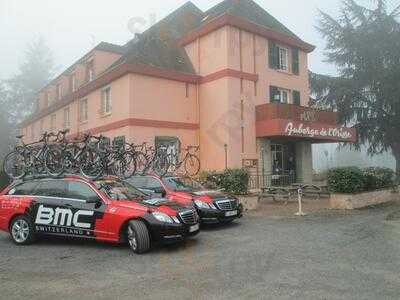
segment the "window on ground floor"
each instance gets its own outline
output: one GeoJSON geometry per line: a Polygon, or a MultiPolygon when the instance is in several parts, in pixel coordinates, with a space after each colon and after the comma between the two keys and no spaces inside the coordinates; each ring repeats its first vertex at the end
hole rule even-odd
{"type": "Polygon", "coordinates": [[[67,108],[65,108],[63,112],[64,116],[63,126],[65,130],[66,129],[70,128],[70,110],[68,106],[67,108]]]}
{"type": "Polygon", "coordinates": [[[111,87],[107,87],[103,89],[101,93],[101,112],[102,114],[106,114],[111,113],[112,106],[111,105],[111,87]]]}
{"type": "Polygon", "coordinates": [[[88,104],[87,99],[82,99],[84,100],[80,100],[79,107],[79,120],[80,122],[84,122],[88,120],[88,104]]]}

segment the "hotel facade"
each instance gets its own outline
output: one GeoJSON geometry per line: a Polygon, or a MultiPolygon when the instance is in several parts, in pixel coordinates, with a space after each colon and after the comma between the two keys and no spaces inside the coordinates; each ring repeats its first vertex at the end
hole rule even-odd
{"type": "Polygon", "coordinates": [[[355,130],[338,125],[335,112],[317,110],[309,107],[308,55],[315,47],[303,41],[252,0],[225,0],[204,13],[190,1],[126,44],[121,46],[102,42],[42,89],[38,95],[35,112],[20,125],[27,143],[38,140],[42,132],[69,128],[72,137],[84,132],[104,135],[113,139],[122,139],[139,144],[146,142],[152,145],[167,145],[171,151],[179,151],[189,145],[200,145],[199,155],[202,170],[220,170],[225,168],[246,167],[254,172],[279,175],[288,173],[295,174],[295,182],[308,182],[312,180],[312,143],[355,141],[355,130]]]}

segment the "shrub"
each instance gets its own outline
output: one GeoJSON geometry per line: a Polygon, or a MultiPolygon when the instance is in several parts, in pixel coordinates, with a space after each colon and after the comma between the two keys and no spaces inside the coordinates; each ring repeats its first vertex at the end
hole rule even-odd
{"type": "Polygon", "coordinates": [[[249,178],[249,174],[247,170],[243,169],[228,169],[221,172],[212,171],[204,172],[200,173],[199,180],[206,186],[210,188],[215,188],[222,189],[226,192],[234,194],[246,194],[248,191],[249,178]]]}
{"type": "Polygon", "coordinates": [[[328,175],[328,182],[329,188],[331,192],[342,193],[355,193],[364,191],[365,185],[364,179],[363,172],[360,168],[356,167],[344,167],[342,168],[337,168],[329,170],[328,175]]]}
{"type": "Polygon", "coordinates": [[[364,179],[365,185],[365,190],[375,190],[384,188],[391,187],[394,185],[395,178],[395,174],[394,171],[388,168],[372,167],[363,170],[364,179]]]}
{"type": "Polygon", "coordinates": [[[362,169],[355,167],[345,167],[343,168],[337,168],[329,170],[328,175],[328,183],[330,191],[340,193],[354,193],[366,191],[371,191],[390,187],[394,186],[395,180],[395,175],[393,170],[387,168],[373,167],[362,169]]]}

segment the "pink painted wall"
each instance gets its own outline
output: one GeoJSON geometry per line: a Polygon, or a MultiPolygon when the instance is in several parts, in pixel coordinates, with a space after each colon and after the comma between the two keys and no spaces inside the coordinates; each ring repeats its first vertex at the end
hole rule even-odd
{"type": "Polygon", "coordinates": [[[189,44],[185,48],[185,49],[195,69],[198,74],[204,76],[218,71],[227,68],[228,64],[228,60],[227,53],[229,48],[228,41],[228,28],[229,27],[225,26],[204,36],[189,44]]]}
{"type": "MultiPolygon", "coordinates": [[[[197,86],[189,83],[186,95],[186,83],[134,74],[128,74],[116,80],[105,87],[111,87],[112,113],[105,115],[101,114],[101,92],[104,87],[93,92],[84,97],[88,102],[88,120],[80,123],[78,110],[80,99],[56,111],[56,131],[63,129],[64,121],[64,109],[69,106],[70,112],[70,133],[75,134],[124,120],[132,118],[181,123],[198,124],[197,86]]],[[[183,147],[190,145],[199,145],[198,130],[132,126],[126,126],[121,128],[104,131],[103,134],[111,138],[124,135],[128,141],[133,141],[137,143],[147,142],[153,144],[156,136],[170,136],[179,138],[183,147]]],[[[50,130],[50,122],[51,114],[43,118],[44,124],[44,131],[50,130]]],[[[35,140],[39,138],[40,120],[35,123],[35,140]]],[[[30,126],[23,130],[28,132],[25,142],[31,142],[30,126]]]]}
{"type": "MultiPolygon", "coordinates": [[[[212,82],[200,85],[200,133],[202,169],[223,169],[225,165],[225,157],[224,144],[228,144],[228,167],[241,167],[243,159],[258,159],[256,140],[255,119],[255,106],[270,101],[269,89],[270,85],[276,86],[290,90],[298,90],[301,94],[301,104],[307,107],[309,96],[307,53],[300,51],[299,55],[300,65],[300,76],[292,74],[290,69],[286,72],[269,69],[268,40],[263,37],[229,26],[225,26],[189,44],[185,48],[196,69],[204,76],[223,70],[227,68],[259,75],[259,79],[257,83],[236,78],[222,78],[212,82]],[[242,125],[243,127],[243,139],[244,149],[242,149],[242,125]],[[243,99],[243,121],[241,104],[243,99]]],[[[289,54],[289,65],[291,69],[291,58],[289,54]]]]}
{"type": "Polygon", "coordinates": [[[188,90],[186,95],[186,83],[135,74],[131,74],[131,84],[130,112],[130,116],[134,118],[187,123],[198,123],[197,102],[197,96],[196,85],[192,84],[188,84],[188,90]]]}

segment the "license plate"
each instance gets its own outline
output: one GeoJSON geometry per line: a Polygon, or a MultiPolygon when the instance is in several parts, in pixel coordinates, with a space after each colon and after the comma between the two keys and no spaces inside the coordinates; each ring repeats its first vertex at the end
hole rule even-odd
{"type": "Polygon", "coordinates": [[[191,233],[196,231],[199,230],[199,224],[195,224],[197,225],[194,225],[189,228],[189,232],[191,233]]]}
{"type": "Polygon", "coordinates": [[[237,211],[236,210],[234,211],[230,211],[225,213],[226,218],[227,217],[236,216],[237,215],[237,211]]]}

